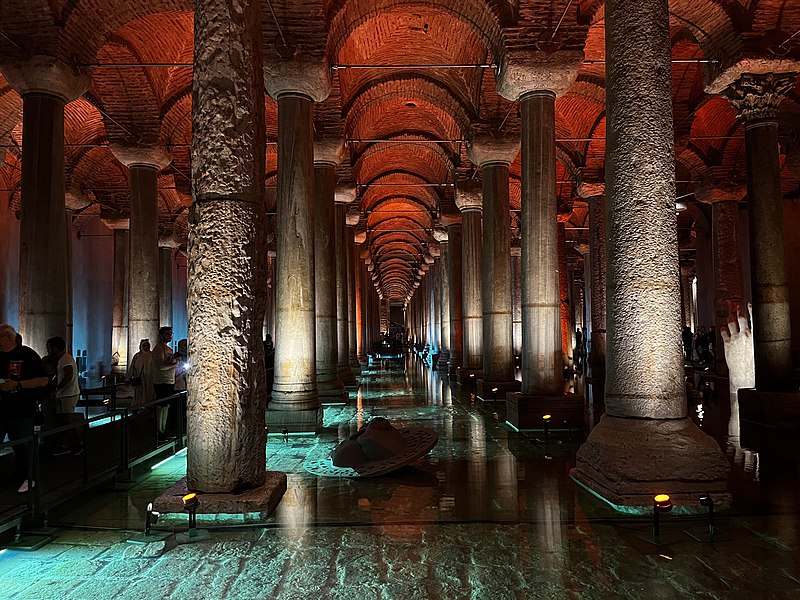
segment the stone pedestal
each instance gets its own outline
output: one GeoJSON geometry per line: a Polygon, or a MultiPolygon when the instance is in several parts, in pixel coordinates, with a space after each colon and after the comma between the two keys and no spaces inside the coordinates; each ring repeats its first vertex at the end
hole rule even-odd
{"type": "Polygon", "coordinates": [[[517,392],[507,394],[506,401],[506,421],[519,430],[544,430],[544,424],[543,415],[550,415],[548,427],[550,431],[564,429],[581,429],[584,421],[585,402],[583,398],[574,394],[548,395],[530,395],[517,392]]]}
{"type": "Polygon", "coordinates": [[[677,419],[626,419],[604,415],[591,432],[591,441],[581,446],[576,457],[577,467],[570,472],[571,477],[612,504],[631,510],[651,512],[654,494],[669,493],[674,505],[686,508],[698,507],[698,496],[710,492],[718,509],[730,506],[731,496],[727,491],[728,463],[714,440],[699,430],[689,418],[677,419]]]}
{"type": "Polygon", "coordinates": [[[285,428],[291,433],[317,433],[322,428],[323,420],[323,408],[320,407],[303,410],[268,410],[266,414],[266,425],[269,433],[279,433],[285,428]]]}
{"type": "Polygon", "coordinates": [[[494,381],[483,379],[478,379],[476,383],[476,396],[485,401],[505,401],[507,393],[519,392],[521,385],[519,381],[514,380],[494,381]]]}
{"type": "Polygon", "coordinates": [[[229,493],[208,493],[196,490],[188,487],[186,477],[180,480],[153,501],[153,509],[161,514],[172,513],[185,513],[182,498],[190,492],[196,492],[199,503],[197,514],[236,514],[259,513],[263,519],[270,515],[276,508],[287,489],[287,477],[285,473],[273,471],[266,471],[264,479],[264,484],[258,487],[246,489],[229,493]]]}

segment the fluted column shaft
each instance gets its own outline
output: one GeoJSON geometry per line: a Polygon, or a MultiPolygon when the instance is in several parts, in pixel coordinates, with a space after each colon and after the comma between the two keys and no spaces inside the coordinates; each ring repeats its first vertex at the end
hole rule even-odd
{"type": "Polygon", "coordinates": [[[521,99],[522,125],[521,143],[522,147],[522,208],[520,216],[521,226],[522,270],[525,275],[522,280],[522,394],[559,394],[563,392],[563,382],[557,242],[557,213],[555,155],[555,93],[548,91],[537,91],[524,94],[521,99]]]}
{"type": "MultiPolygon", "coordinates": [[[[192,491],[225,492],[264,485],[266,437],[264,424],[266,397],[263,342],[261,336],[264,317],[266,229],[264,197],[265,161],[264,87],[261,54],[261,19],[259,2],[246,2],[235,7],[220,0],[197,0],[194,15],[194,63],[192,117],[192,165],[193,203],[188,246],[188,352],[194,366],[188,373],[188,429],[187,484],[192,491]],[[225,22],[226,36],[219,36],[218,23],[225,22]]],[[[131,244],[136,239],[131,218],[131,244]]],[[[152,247],[157,254],[157,239],[153,239],[152,247]]]]}
{"type": "Polygon", "coordinates": [[[157,344],[160,315],[159,294],[158,203],[157,196],[157,181],[158,169],[155,165],[139,164],[129,164],[131,193],[130,214],[129,268],[130,278],[128,289],[128,361],[138,352],[140,339],[149,338],[152,348],[157,344]]]}
{"type": "Polygon", "coordinates": [[[335,252],[336,248],[335,208],[334,196],[335,176],[335,164],[315,162],[314,219],[315,228],[314,245],[316,336],[316,371],[318,392],[321,398],[341,398],[346,395],[343,385],[338,376],[338,338],[337,333],[335,252]]]}
{"type": "Polygon", "coordinates": [[[509,168],[507,163],[492,162],[481,164],[483,179],[483,240],[482,263],[483,344],[484,348],[483,379],[492,382],[506,382],[514,380],[511,258],[509,186],[509,168]]]}
{"type": "Polygon", "coordinates": [[[313,104],[311,98],[295,93],[289,93],[278,96],[278,165],[276,249],[276,327],[274,381],[270,410],[304,410],[317,408],[320,404],[316,380],[316,324],[314,272],[314,180],[312,120],[313,104]]]}

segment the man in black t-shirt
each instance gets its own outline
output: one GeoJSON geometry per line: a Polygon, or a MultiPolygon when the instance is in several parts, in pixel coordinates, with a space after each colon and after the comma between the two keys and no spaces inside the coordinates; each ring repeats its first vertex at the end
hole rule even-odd
{"type": "MultiPolygon", "coordinates": [[[[33,422],[38,403],[45,396],[48,379],[40,357],[33,349],[16,343],[16,331],[9,325],[3,323],[0,327],[0,442],[7,433],[10,441],[32,435],[33,431],[33,422]]],[[[28,466],[28,443],[12,446],[16,456],[14,475],[16,486],[22,481],[18,491],[25,494],[35,483],[29,479],[28,466]]]]}

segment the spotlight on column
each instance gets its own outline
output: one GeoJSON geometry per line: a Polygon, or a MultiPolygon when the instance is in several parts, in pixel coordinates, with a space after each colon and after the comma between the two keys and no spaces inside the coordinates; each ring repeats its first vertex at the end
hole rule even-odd
{"type": "Polygon", "coordinates": [[[707,528],[697,527],[685,531],[689,536],[702,543],[714,543],[724,541],[729,541],[728,537],[718,535],[715,524],[715,504],[713,498],[710,494],[706,493],[699,497],[699,502],[700,506],[708,508],[708,519],[707,528]]]}
{"type": "Polygon", "coordinates": [[[196,493],[190,493],[182,497],[183,507],[189,516],[189,530],[185,533],[176,534],[176,539],[177,543],[193,543],[210,539],[210,534],[207,530],[201,529],[197,529],[196,524],[196,519],[197,511],[200,505],[199,499],[196,493]]]}
{"type": "Polygon", "coordinates": [[[148,503],[146,511],[145,530],[141,533],[137,534],[127,539],[127,543],[138,544],[147,544],[155,542],[162,541],[171,536],[170,532],[153,532],[152,528],[157,522],[160,516],[159,512],[153,510],[153,503],[148,503]]]}
{"type": "Polygon", "coordinates": [[[661,545],[660,522],[660,514],[663,512],[671,512],[673,504],[668,494],[657,494],[653,500],[653,540],[656,545],[661,545]]]}

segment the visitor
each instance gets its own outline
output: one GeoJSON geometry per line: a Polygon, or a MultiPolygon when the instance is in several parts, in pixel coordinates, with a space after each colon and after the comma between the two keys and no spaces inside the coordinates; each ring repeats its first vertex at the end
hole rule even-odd
{"type": "Polygon", "coordinates": [[[127,375],[127,382],[134,390],[134,398],[133,407],[141,406],[153,401],[155,398],[153,384],[152,353],[149,339],[141,339],[139,346],[139,351],[133,357],[130,364],[127,375]]]}
{"type": "MultiPolygon", "coordinates": [[[[164,326],[159,329],[159,342],[153,350],[153,386],[156,400],[166,398],[174,394],[175,376],[177,361],[169,344],[173,336],[172,327],[164,326]]],[[[157,421],[159,441],[168,441],[174,438],[167,434],[166,427],[170,404],[168,401],[157,407],[157,421]]]]}
{"type": "MultiPolygon", "coordinates": [[[[48,340],[47,345],[52,348],[55,356],[58,360],[57,365],[57,377],[55,389],[56,395],[56,407],[59,423],[65,425],[84,420],[82,414],[74,412],[80,396],[80,390],[77,379],[77,366],[75,360],[66,350],[66,343],[63,337],[53,337],[48,340]]],[[[64,446],[55,450],[52,454],[57,455],[69,453],[75,456],[80,455],[83,451],[83,446],[78,429],[72,429],[65,432],[64,438],[66,442],[64,446]]]]}
{"type": "MultiPolygon", "coordinates": [[[[45,397],[48,380],[40,356],[32,349],[24,345],[17,345],[16,332],[13,327],[3,323],[0,327],[0,441],[7,435],[11,441],[32,435],[35,415],[39,404],[45,397]]],[[[12,476],[19,493],[25,493],[36,484],[28,478],[32,475],[28,471],[28,442],[12,446],[16,459],[12,476]]]]}

